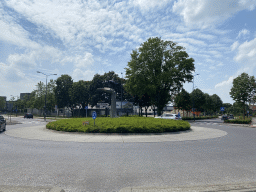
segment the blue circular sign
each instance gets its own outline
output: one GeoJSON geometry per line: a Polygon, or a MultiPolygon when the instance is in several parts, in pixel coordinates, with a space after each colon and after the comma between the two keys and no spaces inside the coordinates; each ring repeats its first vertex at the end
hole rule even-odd
{"type": "Polygon", "coordinates": [[[94,111],[93,110],[92,117],[94,119],[96,119],[97,115],[98,114],[94,111]]]}

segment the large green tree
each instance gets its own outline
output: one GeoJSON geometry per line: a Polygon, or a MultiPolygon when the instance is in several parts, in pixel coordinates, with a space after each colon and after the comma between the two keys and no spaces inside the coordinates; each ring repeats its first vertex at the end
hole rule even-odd
{"type": "Polygon", "coordinates": [[[186,81],[191,82],[193,78],[192,71],[196,70],[195,69],[194,64],[194,59],[189,57],[184,48],[171,41],[164,41],[157,37],[155,38],[149,38],[146,42],[142,43],[138,50],[133,50],[131,54],[131,59],[128,63],[128,67],[126,69],[126,76],[127,80],[125,86],[126,90],[131,94],[140,97],[146,93],[148,94],[151,100],[151,104],[157,106],[158,115],[160,115],[164,107],[168,102],[172,100],[172,96],[178,92],[186,81]]]}
{"type": "Polygon", "coordinates": [[[187,111],[191,109],[190,95],[185,89],[181,89],[183,90],[175,96],[174,101],[174,106],[178,109],[187,111]]]}
{"type": "Polygon", "coordinates": [[[212,110],[212,100],[209,94],[208,93],[204,93],[205,102],[203,106],[202,106],[206,115],[207,114],[212,110]]]}
{"type": "Polygon", "coordinates": [[[56,83],[56,87],[54,88],[55,98],[56,99],[56,103],[58,106],[58,108],[62,108],[70,106],[72,102],[71,103],[71,98],[69,90],[72,89],[73,83],[72,77],[66,74],[65,75],[61,75],[61,77],[57,78],[56,83]]]}
{"type": "Polygon", "coordinates": [[[212,101],[212,110],[217,113],[216,114],[216,116],[219,111],[220,113],[220,107],[224,106],[223,105],[223,103],[221,99],[217,94],[214,94],[210,96],[212,101]]]}
{"type": "Polygon", "coordinates": [[[246,73],[242,73],[242,74],[233,80],[233,85],[230,92],[230,96],[237,102],[242,104],[241,105],[243,109],[243,116],[245,119],[246,104],[248,103],[249,105],[251,101],[252,101],[256,91],[256,87],[255,78],[254,76],[250,76],[246,73]]]}
{"type": "Polygon", "coordinates": [[[79,106],[79,110],[81,106],[84,111],[85,107],[86,106],[87,106],[89,102],[90,96],[89,88],[91,83],[90,81],[85,81],[81,80],[77,82],[73,82],[72,88],[69,91],[69,92],[71,98],[71,102],[73,107],[78,106],[79,106]]]}
{"type": "Polygon", "coordinates": [[[191,101],[192,108],[193,106],[195,109],[195,111],[202,111],[200,112],[204,111],[205,101],[205,95],[201,90],[197,88],[198,89],[194,89],[190,95],[191,101]]]}
{"type": "Polygon", "coordinates": [[[126,100],[130,101],[132,100],[132,96],[124,89],[123,84],[125,84],[125,79],[121,78],[113,71],[109,71],[108,73],[104,73],[103,75],[96,74],[91,82],[90,87],[90,104],[93,106],[97,105],[98,102],[102,102],[111,104],[111,97],[109,93],[107,93],[100,91],[96,90],[99,88],[108,87],[114,89],[116,93],[116,99],[120,101],[123,100],[123,101],[126,100]]]}

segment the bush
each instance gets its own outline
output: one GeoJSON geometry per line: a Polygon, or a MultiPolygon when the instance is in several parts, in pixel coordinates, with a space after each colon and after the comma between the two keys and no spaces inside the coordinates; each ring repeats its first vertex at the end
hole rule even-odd
{"type": "Polygon", "coordinates": [[[246,116],[244,120],[242,116],[239,116],[238,118],[231,120],[224,120],[224,123],[228,123],[239,124],[250,124],[252,119],[253,118],[249,117],[247,118],[246,116]]]}
{"type": "MultiPolygon", "coordinates": [[[[195,117],[195,120],[207,119],[218,118],[218,116],[198,116],[200,117],[195,117]]],[[[194,117],[182,117],[182,120],[194,120],[194,117]]]]}
{"type": "Polygon", "coordinates": [[[124,117],[114,118],[100,117],[95,120],[95,127],[94,124],[94,120],[91,118],[84,118],[64,119],[51,122],[46,125],[47,128],[59,131],[76,132],[99,133],[158,133],[167,132],[182,131],[190,129],[190,124],[185,121],[178,120],[158,119],[150,117],[124,117]],[[83,121],[89,121],[89,125],[83,125],[83,121]]]}

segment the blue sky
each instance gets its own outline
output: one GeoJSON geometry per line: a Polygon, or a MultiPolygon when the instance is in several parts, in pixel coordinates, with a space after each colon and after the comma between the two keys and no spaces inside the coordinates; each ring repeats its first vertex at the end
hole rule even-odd
{"type": "MultiPolygon", "coordinates": [[[[33,91],[39,81],[45,82],[45,76],[35,72],[39,71],[49,74],[55,73],[59,75],[47,77],[55,79],[63,74],[69,74],[74,81],[83,80],[91,80],[96,73],[101,74],[112,70],[121,76],[130,59],[130,53],[150,37],[160,37],[164,40],[174,41],[185,48],[190,57],[194,58],[196,71],[199,75],[195,77],[195,87],[206,93],[219,95],[224,102],[234,103],[229,94],[233,79],[244,72],[255,76],[256,56],[256,0],[250,0],[134,0],[128,0],[124,1],[118,0],[36,0],[1,0],[0,5],[0,95],[10,99],[10,95],[17,95],[21,93],[33,91]]],[[[184,87],[188,92],[192,91],[193,83],[186,83],[184,87]]]]}

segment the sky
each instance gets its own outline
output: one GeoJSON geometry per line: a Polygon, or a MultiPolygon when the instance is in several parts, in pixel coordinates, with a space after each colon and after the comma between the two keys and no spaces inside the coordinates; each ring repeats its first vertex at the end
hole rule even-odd
{"type": "MultiPolygon", "coordinates": [[[[75,83],[80,80],[92,80],[95,74],[103,74],[112,70],[121,77],[125,77],[125,69],[131,58],[131,53],[150,37],[159,37],[163,40],[173,41],[184,47],[186,51],[195,61],[195,74],[200,74],[194,77],[194,88],[198,88],[205,93],[219,95],[224,103],[234,103],[229,94],[233,80],[244,72],[256,76],[256,0],[250,0],[128,0],[124,1],[120,0],[0,0],[0,96],[7,96],[8,101],[12,96],[18,96],[22,93],[29,93],[36,89],[37,82],[46,81],[46,76],[37,72],[42,72],[48,75],[57,73],[57,76],[50,75],[47,80],[56,79],[64,74],[70,75],[75,83]]],[[[193,83],[185,83],[184,88],[190,93],[193,89],[193,83]]]]}

